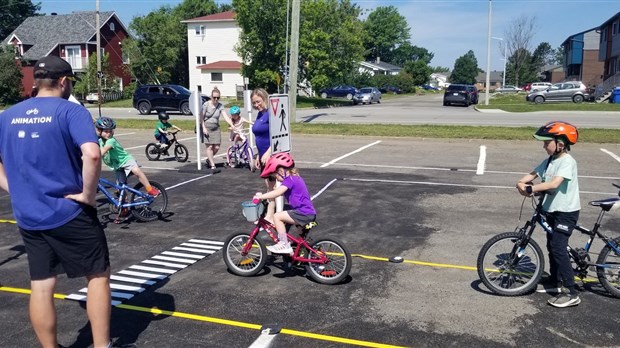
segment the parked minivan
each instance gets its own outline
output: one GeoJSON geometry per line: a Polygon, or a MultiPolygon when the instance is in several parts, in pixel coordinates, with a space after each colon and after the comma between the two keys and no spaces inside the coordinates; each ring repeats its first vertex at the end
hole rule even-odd
{"type": "Polygon", "coordinates": [[[535,83],[531,83],[530,86],[529,91],[534,92],[545,90],[552,86],[552,84],[548,82],[533,82],[535,83]]]}

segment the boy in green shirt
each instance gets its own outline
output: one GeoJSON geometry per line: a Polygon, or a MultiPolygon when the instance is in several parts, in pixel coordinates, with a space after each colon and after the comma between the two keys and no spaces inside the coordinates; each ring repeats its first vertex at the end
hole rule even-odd
{"type": "Polygon", "coordinates": [[[173,128],[179,130],[177,131],[182,131],[182,129],[168,122],[169,118],[170,118],[168,114],[164,111],[158,111],[158,117],[159,121],[157,122],[156,127],[154,134],[155,138],[159,141],[158,146],[167,145],[169,141],[166,135],[167,130],[173,128]]]}

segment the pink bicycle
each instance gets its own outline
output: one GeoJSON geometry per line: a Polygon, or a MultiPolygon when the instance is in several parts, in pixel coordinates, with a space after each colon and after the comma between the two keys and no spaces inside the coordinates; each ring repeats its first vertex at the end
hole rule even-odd
{"type": "MultiPolygon", "coordinates": [[[[308,237],[309,231],[317,224],[314,222],[305,226],[298,226],[299,232],[298,236],[286,233],[294,251],[292,255],[283,255],[285,261],[292,267],[304,267],[308,276],[317,282],[323,284],[337,284],[346,279],[350,272],[352,260],[350,253],[343,243],[332,237],[322,237],[314,241],[308,237]]],[[[232,273],[241,276],[253,276],[260,272],[264,267],[267,260],[267,250],[264,242],[257,237],[260,231],[265,230],[274,243],[278,242],[277,233],[274,226],[265,219],[266,209],[266,202],[253,203],[252,201],[242,202],[244,216],[249,221],[256,224],[250,233],[237,232],[230,235],[225,241],[223,256],[225,264],[232,273]]]]}

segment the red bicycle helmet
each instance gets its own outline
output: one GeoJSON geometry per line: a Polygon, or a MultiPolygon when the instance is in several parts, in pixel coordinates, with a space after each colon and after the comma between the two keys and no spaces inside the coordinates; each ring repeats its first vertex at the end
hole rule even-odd
{"type": "Polygon", "coordinates": [[[278,167],[290,168],[294,166],[294,161],[292,157],[289,153],[280,153],[273,155],[269,158],[264,167],[260,175],[262,178],[266,178],[277,171],[278,167]]]}
{"type": "Polygon", "coordinates": [[[560,140],[567,145],[573,145],[577,143],[578,139],[579,133],[577,128],[571,124],[563,121],[552,121],[539,128],[533,136],[539,140],[560,140]]]}

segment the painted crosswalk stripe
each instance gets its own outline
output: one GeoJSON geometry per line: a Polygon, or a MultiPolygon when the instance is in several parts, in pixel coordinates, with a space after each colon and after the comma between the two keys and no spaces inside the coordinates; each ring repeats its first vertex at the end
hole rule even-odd
{"type": "Polygon", "coordinates": [[[198,260],[203,258],[206,256],[204,255],[198,255],[183,253],[167,251],[165,251],[160,254],[165,255],[176,256],[181,257],[194,258],[198,260]]]}
{"type": "Polygon", "coordinates": [[[170,257],[157,255],[152,257],[153,259],[170,261],[186,263],[192,264],[196,262],[197,262],[197,260],[181,259],[183,258],[170,257]]]}
{"type": "Polygon", "coordinates": [[[116,275],[111,275],[111,280],[122,281],[122,282],[131,283],[150,285],[152,285],[156,283],[155,281],[147,280],[140,279],[136,278],[125,277],[116,275]]]}
{"type": "Polygon", "coordinates": [[[182,269],[188,266],[189,265],[183,264],[173,263],[160,261],[154,260],[145,260],[141,262],[147,264],[159,265],[167,267],[174,268],[182,269]]]}
{"type": "MultiPolygon", "coordinates": [[[[112,301],[112,305],[116,306],[132,298],[136,295],[145,291],[148,287],[166,279],[172,275],[184,269],[202,259],[220,250],[224,244],[223,242],[198,239],[191,239],[140,262],[130,266],[110,276],[110,284],[112,301]]],[[[67,295],[67,299],[79,301],[86,301],[88,288],[82,288],[76,293],[67,295]]]]}

